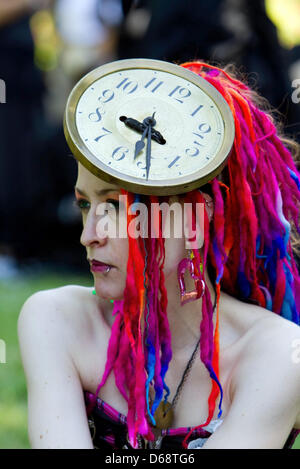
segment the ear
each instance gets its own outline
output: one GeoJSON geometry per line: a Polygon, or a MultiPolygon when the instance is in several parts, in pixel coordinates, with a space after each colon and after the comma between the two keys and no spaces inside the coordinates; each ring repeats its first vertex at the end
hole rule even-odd
{"type": "Polygon", "coordinates": [[[208,216],[209,222],[212,220],[214,212],[214,203],[212,197],[206,193],[200,191],[205,201],[205,208],[208,216]]]}
{"type": "MultiPolygon", "coordinates": [[[[202,249],[204,242],[204,214],[203,209],[201,213],[197,215],[196,220],[196,233],[189,233],[188,227],[187,220],[185,217],[184,222],[185,244],[185,249],[202,249]],[[188,238],[190,234],[191,238],[188,238]]],[[[204,209],[208,216],[209,224],[213,217],[214,210],[214,206],[212,197],[206,193],[201,192],[202,195],[205,201],[204,209]]]]}

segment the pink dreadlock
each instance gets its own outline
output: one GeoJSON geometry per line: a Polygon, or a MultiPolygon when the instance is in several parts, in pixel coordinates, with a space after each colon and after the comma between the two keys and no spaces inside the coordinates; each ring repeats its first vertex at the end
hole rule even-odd
{"type": "MultiPolygon", "coordinates": [[[[214,203],[214,217],[209,226],[206,214],[203,253],[203,270],[209,266],[214,272],[214,282],[217,296],[216,327],[213,331],[213,309],[208,287],[202,301],[202,320],[200,328],[200,358],[205,365],[212,380],[211,392],[208,398],[208,418],[200,427],[208,424],[213,417],[217,400],[220,394],[219,415],[221,415],[222,389],[219,379],[219,304],[221,285],[223,291],[246,302],[253,302],[299,324],[300,288],[300,279],[293,255],[291,241],[291,223],[299,231],[299,199],[300,184],[299,175],[290,152],[284,145],[270,116],[258,108],[249,88],[223,70],[200,62],[190,62],[182,65],[203,77],[220,92],[229,105],[234,118],[236,135],[233,148],[226,167],[221,174],[201,189],[212,196],[214,203]]],[[[163,272],[165,253],[160,220],[156,230],[156,238],[129,238],[129,254],[124,299],[114,303],[115,321],[113,325],[107,355],[106,368],[96,394],[105,383],[110,373],[114,369],[116,386],[128,403],[128,432],[131,445],[136,448],[138,435],[153,441],[150,423],[155,424],[154,413],[162,399],[168,399],[169,390],[165,382],[165,376],[172,356],[170,332],[167,315],[167,296],[163,272]],[[149,384],[154,384],[155,398],[151,409],[149,405],[149,384]]],[[[183,202],[205,202],[199,190],[195,190],[182,196],[183,202]]],[[[130,212],[129,207],[137,199],[133,194],[123,191],[128,197],[128,225],[135,218],[135,214],[130,212]]],[[[157,197],[144,197],[151,218],[151,204],[158,201],[157,197]]],[[[200,255],[198,250],[193,250],[195,268],[200,270],[200,255]]],[[[186,448],[191,431],[182,443],[186,448]]]]}

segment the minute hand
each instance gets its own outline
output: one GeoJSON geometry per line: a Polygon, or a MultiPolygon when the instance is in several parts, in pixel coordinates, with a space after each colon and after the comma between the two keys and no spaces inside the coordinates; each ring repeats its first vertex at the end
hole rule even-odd
{"type": "Polygon", "coordinates": [[[150,169],[151,161],[151,141],[152,131],[152,127],[153,126],[149,125],[148,130],[147,140],[146,157],[146,179],[148,180],[149,173],[150,169]]]}
{"type": "Polygon", "coordinates": [[[144,119],[143,123],[148,126],[147,139],[146,158],[146,179],[148,180],[151,162],[151,139],[153,130],[152,127],[156,125],[156,120],[154,119],[155,113],[155,111],[152,116],[153,117],[148,117],[144,119]]]}

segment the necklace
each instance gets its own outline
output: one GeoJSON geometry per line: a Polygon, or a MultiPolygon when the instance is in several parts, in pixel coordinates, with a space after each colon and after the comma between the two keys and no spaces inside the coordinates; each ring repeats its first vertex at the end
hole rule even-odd
{"type": "Polygon", "coordinates": [[[191,370],[193,364],[195,360],[196,354],[200,343],[200,339],[199,339],[189,360],[187,364],[178,386],[176,390],[175,394],[171,403],[167,401],[162,401],[159,405],[154,415],[154,417],[156,424],[156,428],[161,430],[169,428],[171,426],[174,416],[174,409],[180,396],[183,386],[186,381],[191,370]]]}
{"type": "MultiPolygon", "coordinates": [[[[185,383],[192,368],[192,366],[195,360],[196,354],[200,344],[200,338],[199,338],[190,358],[183,373],[182,377],[177,387],[175,394],[171,403],[167,401],[162,401],[159,405],[154,415],[154,417],[156,424],[155,428],[161,430],[168,429],[171,425],[173,420],[174,414],[174,409],[177,403],[184,384],[185,383]]],[[[214,302],[213,311],[214,313],[216,306],[216,291],[215,294],[215,298],[214,302]]]]}

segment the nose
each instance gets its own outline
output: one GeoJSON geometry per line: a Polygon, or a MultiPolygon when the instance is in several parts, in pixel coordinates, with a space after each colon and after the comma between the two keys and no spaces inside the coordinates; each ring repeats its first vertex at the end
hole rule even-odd
{"type": "Polygon", "coordinates": [[[81,244],[86,247],[93,246],[104,246],[107,242],[108,238],[106,233],[101,229],[101,224],[97,224],[100,217],[96,215],[96,213],[90,210],[87,215],[83,223],[83,228],[82,233],[80,239],[81,244]],[[100,230],[99,228],[100,225],[100,230]]]}

